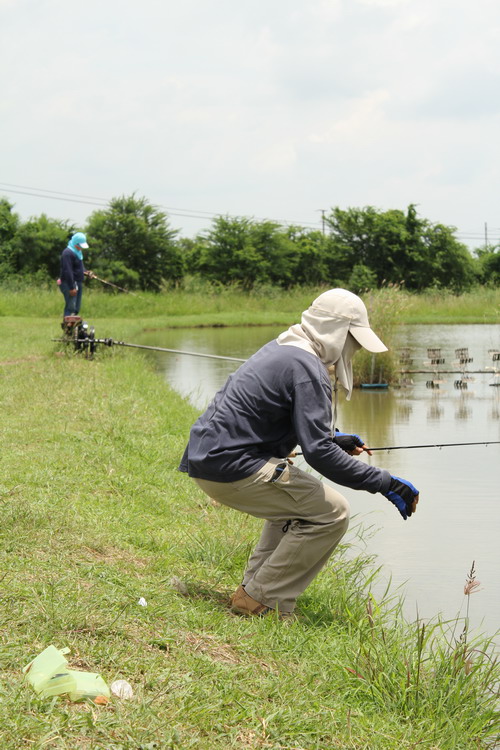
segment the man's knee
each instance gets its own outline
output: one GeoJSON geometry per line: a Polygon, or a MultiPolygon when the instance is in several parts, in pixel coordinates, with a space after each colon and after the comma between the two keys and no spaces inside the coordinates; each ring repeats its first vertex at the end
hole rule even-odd
{"type": "Polygon", "coordinates": [[[347,500],[344,497],[342,506],[340,523],[341,522],[344,529],[344,533],[346,532],[349,526],[350,518],[350,506],[347,500]]]}
{"type": "Polygon", "coordinates": [[[350,518],[350,505],[346,498],[338,493],[335,493],[335,497],[330,499],[332,507],[329,522],[336,529],[343,529],[344,533],[348,529],[350,518]]]}
{"type": "Polygon", "coordinates": [[[347,500],[339,494],[335,492],[335,496],[328,497],[328,503],[327,507],[323,506],[322,512],[312,517],[301,517],[292,522],[292,528],[295,532],[309,534],[320,537],[327,538],[331,536],[340,539],[348,529],[350,517],[350,506],[347,500]]]}

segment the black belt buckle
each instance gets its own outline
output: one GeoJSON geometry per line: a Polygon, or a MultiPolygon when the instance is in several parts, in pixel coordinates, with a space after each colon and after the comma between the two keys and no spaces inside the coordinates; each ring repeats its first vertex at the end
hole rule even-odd
{"type": "Polygon", "coordinates": [[[283,462],[279,464],[278,464],[275,469],[273,474],[269,482],[272,483],[276,482],[281,476],[287,466],[287,462],[283,462]]]}

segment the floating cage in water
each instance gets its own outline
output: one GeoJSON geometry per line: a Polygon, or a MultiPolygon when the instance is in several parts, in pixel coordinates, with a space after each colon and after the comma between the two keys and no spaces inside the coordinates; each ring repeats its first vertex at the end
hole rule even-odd
{"type": "Polygon", "coordinates": [[[455,351],[456,363],[460,365],[465,365],[469,363],[473,362],[473,358],[469,356],[468,347],[456,348],[455,351]]]}
{"type": "Polygon", "coordinates": [[[426,387],[429,389],[439,389],[441,385],[445,383],[447,381],[443,380],[437,379],[434,379],[426,381],[426,387]]]}
{"type": "Polygon", "coordinates": [[[410,355],[412,351],[408,348],[403,348],[400,353],[400,364],[405,368],[410,366],[413,364],[413,360],[410,355]]]}
{"type": "Polygon", "coordinates": [[[431,364],[442,364],[445,362],[445,358],[442,355],[440,346],[437,348],[427,348],[427,356],[431,362],[431,364]]]}
{"type": "Polygon", "coordinates": [[[441,347],[432,347],[427,349],[427,354],[428,360],[424,361],[424,365],[431,365],[434,369],[435,376],[433,379],[426,381],[426,387],[430,389],[439,389],[442,384],[447,381],[440,379],[439,366],[440,365],[445,363],[445,359],[442,355],[441,351],[441,347]]]}
{"type": "MultiPolygon", "coordinates": [[[[497,365],[495,365],[491,368],[486,368],[492,370],[493,374],[493,379],[490,385],[493,386],[500,387],[500,372],[497,368],[497,365]]],[[[487,351],[491,355],[492,363],[500,362],[500,350],[495,349],[491,349],[487,351]]]]}

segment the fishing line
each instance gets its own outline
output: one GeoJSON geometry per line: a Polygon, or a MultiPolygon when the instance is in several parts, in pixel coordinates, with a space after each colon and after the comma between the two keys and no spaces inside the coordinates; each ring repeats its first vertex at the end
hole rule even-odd
{"type": "MultiPolygon", "coordinates": [[[[369,448],[370,451],[388,451],[406,449],[432,448],[456,447],[460,446],[483,445],[500,444],[500,441],[480,441],[476,442],[451,443],[441,444],[423,444],[399,446],[392,446],[369,448]]],[[[295,455],[304,455],[303,452],[294,452],[295,455]]]]}
{"type": "Polygon", "coordinates": [[[371,451],[376,451],[406,449],[430,448],[456,447],[460,446],[483,445],[500,444],[500,441],[479,441],[477,442],[451,443],[443,444],[427,444],[403,446],[391,446],[376,448],[370,448],[371,451]]]}

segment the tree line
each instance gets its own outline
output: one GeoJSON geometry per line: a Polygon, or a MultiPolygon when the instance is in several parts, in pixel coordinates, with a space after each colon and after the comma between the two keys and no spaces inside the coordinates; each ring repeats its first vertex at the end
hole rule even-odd
{"type": "Polygon", "coordinates": [[[371,207],[342,209],[335,207],[324,214],[322,231],[241,217],[221,216],[214,219],[209,229],[192,238],[183,238],[171,225],[168,215],[144,199],[133,194],[112,199],[107,208],[94,211],[83,227],[42,215],[22,222],[8,199],[0,199],[0,282],[20,278],[42,283],[58,279],[60,255],[74,231],[85,231],[90,246],[86,256],[86,266],[100,276],[127,288],[159,291],[173,285],[181,285],[186,277],[200,277],[215,284],[236,285],[247,290],[266,284],[287,288],[298,285],[316,285],[345,286],[356,292],[389,284],[402,284],[412,292],[435,287],[462,293],[476,284],[497,285],[500,281],[500,246],[480,248],[472,252],[456,238],[454,228],[419,217],[413,204],[405,210],[381,210],[371,207]]]}

